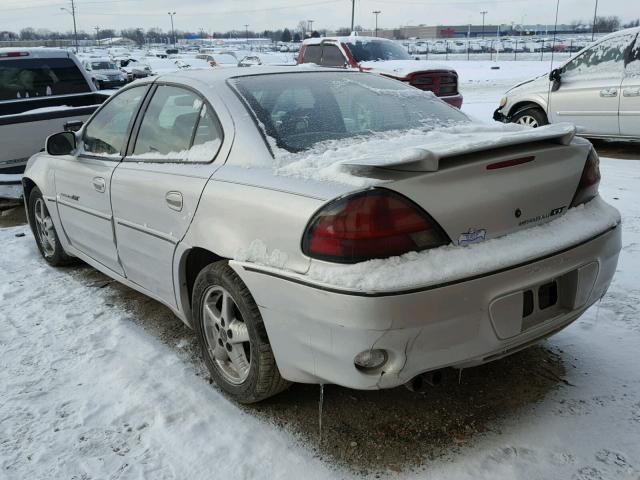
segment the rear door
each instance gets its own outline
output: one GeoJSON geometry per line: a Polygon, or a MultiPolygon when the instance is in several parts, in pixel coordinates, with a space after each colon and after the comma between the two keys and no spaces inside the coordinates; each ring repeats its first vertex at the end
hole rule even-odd
{"type": "Polygon", "coordinates": [[[122,275],[123,271],[118,258],[113,229],[110,190],[112,173],[124,155],[131,127],[134,121],[139,107],[148,89],[146,85],[125,90],[115,96],[92,118],[83,131],[78,155],[56,157],[55,179],[56,195],[60,217],[65,232],[72,246],[113,271],[122,275]]]}
{"type": "Polygon", "coordinates": [[[209,178],[222,161],[214,163],[223,143],[223,132],[213,108],[197,92],[181,87],[161,84],[157,86],[136,128],[137,137],[130,147],[127,156],[115,171],[111,185],[112,202],[118,250],[127,278],[166,302],[176,305],[173,282],[173,259],[176,246],[185,234],[196,210],[202,191],[209,178]]]}
{"type": "Polygon", "coordinates": [[[635,34],[625,34],[605,39],[566,64],[559,90],[549,93],[549,115],[551,123],[564,122],[571,122],[584,129],[585,134],[615,136],[620,134],[618,117],[620,102],[620,91],[624,68],[624,53],[635,37],[635,34]]]}
{"type": "Polygon", "coordinates": [[[635,41],[634,45],[629,49],[625,67],[625,74],[622,86],[622,94],[620,106],[620,134],[623,136],[628,136],[640,138],[640,36],[638,36],[635,41]]]}

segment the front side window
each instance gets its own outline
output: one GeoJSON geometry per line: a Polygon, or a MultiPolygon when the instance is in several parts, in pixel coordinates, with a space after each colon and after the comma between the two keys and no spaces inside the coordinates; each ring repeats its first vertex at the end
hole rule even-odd
{"type": "Polygon", "coordinates": [[[150,161],[157,160],[162,161],[209,162],[216,156],[222,142],[222,131],[216,116],[198,95],[188,90],[172,86],[160,85],[156,91],[146,110],[137,138],[134,150],[131,158],[136,160],[145,159],[150,161]]]}
{"type": "Polygon", "coordinates": [[[91,62],[91,69],[94,70],[113,70],[117,69],[116,65],[110,62],[102,61],[98,62],[91,62]]]}
{"type": "Polygon", "coordinates": [[[433,94],[416,89],[400,82],[383,77],[365,74],[341,72],[306,72],[308,73],[248,76],[233,79],[232,83],[244,98],[268,136],[274,139],[278,147],[293,152],[303,151],[322,141],[342,139],[388,131],[417,129],[430,130],[437,127],[470,122],[467,116],[436,98],[433,94]]]}
{"type": "Polygon", "coordinates": [[[92,90],[85,78],[76,64],[70,58],[46,58],[42,59],[26,58],[19,58],[15,59],[8,59],[0,61],[0,101],[38,97],[82,93],[87,93],[92,90]]]}
{"type": "Polygon", "coordinates": [[[128,89],[114,96],[95,116],[85,128],[83,140],[84,153],[91,155],[107,156],[119,158],[126,145],[130,126],[135,113],[147,90],[147,86],[141,86],[128,89]]]}
{"type": "Polygon", "coordinates": [[[585,78],[587,75],[591,78],[604,78],[621,76],[624,68],[625,58],[625,53],[636,35],[628,34],[612,37],[604,40],[586,50],[576,58],[570,61],[565,65],[564,70],[563,79],[585,78]]]}

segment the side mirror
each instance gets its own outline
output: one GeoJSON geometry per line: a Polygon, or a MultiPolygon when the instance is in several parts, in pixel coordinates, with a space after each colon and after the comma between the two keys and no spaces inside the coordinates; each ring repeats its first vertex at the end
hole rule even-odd
{"type": "Polygon", "coordinates": [[[54,134],[48,137],[46,141],[46,152],[50,155],[54,156],[69,155],[76,149],[76,137],[74,132],[62,132],[60,133],[54,134]]]}
{"type": "Polygon", "coordinates": [[[552,89],[553,92],[560,90],[563,70],[562,68],[558,68],[553,70],[552,70],[549,76],[549,80],[553,82],[552,89]]]}

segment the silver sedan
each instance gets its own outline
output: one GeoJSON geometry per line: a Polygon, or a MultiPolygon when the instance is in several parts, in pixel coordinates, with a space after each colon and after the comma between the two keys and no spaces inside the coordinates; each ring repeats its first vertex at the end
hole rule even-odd
{"type": "Polygon", "coordinates": [[[142,80],[124,88],[103,105],[77,133],[64,132],[48,138],[45,151],[30,158],[24,178],[25,203],[37,246],[45,260],[55,267],[80,259],[117,280],[167,305],[179,318],[196,331],[206,363],[218,385],[239,402],[257,402],[285,389],[290,382],[333,383],[356,389],[381,389],[407,384],[416,389],[435,379],[444,367],[465,368],[509,355],[568,326],[605,293],[616,269],[621,240],[618,212],[600,199],[598,157],[587,141],[574,137],[575,129],[567,124],[533,130],[518,126],[479,125],[431,94],[382,76],[333,69],[257,67],[176,73],[142,80]]]}

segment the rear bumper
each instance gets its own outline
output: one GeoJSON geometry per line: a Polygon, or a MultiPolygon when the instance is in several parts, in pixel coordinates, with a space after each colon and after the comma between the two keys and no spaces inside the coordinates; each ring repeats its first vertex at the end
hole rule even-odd
{"type": "MultiPolygon", "coordinates": [[[[22,198],[23,194],[23,188],[21,180],[23,174],[8,174],[0,173],[0,199],[18,200],[22,198]]],[[[21,170],[24,171],[24,165],[21,170]]]]}
{"type": "Polygon", "coordinates": [[[355,389],[376,389],[396,387],[427,371],[448,367],[468,367],[488,362],[513,353],[566,327],[606,293],[616,269],[621,243],[621,227],[617,226],[579,245],[557,254],[510,269],[408,293],[361,294],[324,288],[249,265],[231,261],[233,267],[251,291],[260,309],[280,372],[288,380],[305,383],[332,383],[355,389]],[[353,360],[358,353],[373,348],[386,350],[389,359],[381,369],[365,373],[355,368],[353,360]],[[545,309],[540,308],[538,292],[551,282],[557,285],[557,303],[545,309]],[[533,311],[523,319],[525,296],[529,290],[534,295],[533,311]]]}
{"type": "Polygon", "coordinates": [[[459,109],[460,109],[463,103],[463,97],[461,94],[459,94],[452,96],[438,97],[447,103],[459,109]]]}

